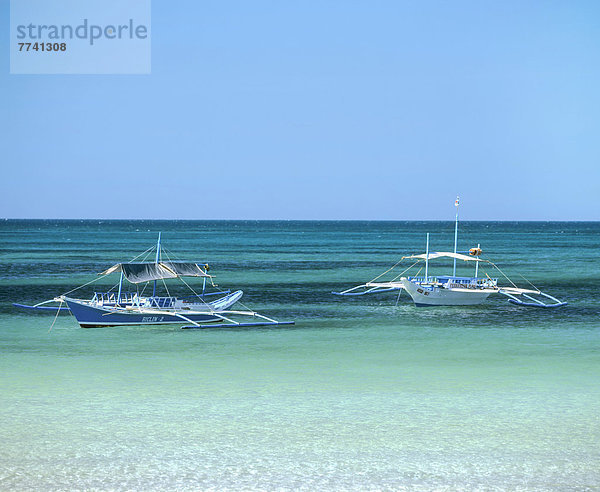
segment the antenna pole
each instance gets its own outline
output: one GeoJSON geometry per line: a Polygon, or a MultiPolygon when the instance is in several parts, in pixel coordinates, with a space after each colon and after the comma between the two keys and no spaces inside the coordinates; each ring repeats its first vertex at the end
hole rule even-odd
{"type": "MultiPolygon", "coordinates": [[[[478,271],[479,261],[476,261],[475,270],[475,278],[479,277],[478,276],[478,271]]],[[[480,245],[478,242],[477,248],[480,249],[480,245]]]]}
{"type": "MultiPolygon", "coordinates": [[[[160,243],[161,245],[161,232],[159,232],[156,250],[156,255],[155,262],[158,264],[161,258],[160,252],[161,248],[160,243]]],[[[154,297],[156,293],[157,280],[154,280],[153,287],[153,292],[152,296],[154,297]]]]}
{"type": "MultiPolygon", "coordinates": [[[[455,202],[456,210],[455,226],[454,245],[454,254],[458,253],[457,252],[457,248],[458,226],[458,221],[459,215],[458,211],[459,203],[459,198],[458,195],[455,202]]],[[[453,267],[453,276],[456,276],[456,258],[454,258],[453,267]]]]}
{"type": "Polygon", "coordinates": [[[429,282],[428,281],[428,269],[429,249],[429,233],[427,233],[426,246],[425,266],[425,283],[429,282]]]}

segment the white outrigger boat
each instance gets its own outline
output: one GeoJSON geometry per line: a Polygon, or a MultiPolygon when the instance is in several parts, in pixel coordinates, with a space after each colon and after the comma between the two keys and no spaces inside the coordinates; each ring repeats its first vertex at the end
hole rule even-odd
{"type": "Polygon", "coordinates": [[[482,251],[480,245],[465,252],[457,252],[458,228],[458,213],[459,197],[455,203],[457,209],[455,227],[454,252],[429,252],[429,233],[427,236],[425,253],[405,256],[396,264],[369,282],[333,294],[343,296],[357,296],[394,291],[398,291],[398,298],[403,290],[408,293],[416,306],[464,306],[482,304],[491,294],[500,294],[506,296],[511,303],[522,306],[548,308],[556,308],[567,304],[531,285],[532,289],[520,288],[491,261],[480,258],[482,251]],[[429,262],[441,258],[449,258],[453,260],[453,275],[429,276],[429,262]],[[474,276],[456,276],[456,260],[474,263],[475,269],[474,276]],[[479,276],[480,267],[490,266],[499,272],[508,282],[509,286],[498,286],[498,278],[493,278],[486,272],[484,277],[479,276]],[[383,280],[387,274],[391,274],[401,265],[405,266],[408,262],[412,263],[401,272],[387,281],[383,280]],[[420,268],[414,276],[406,275],[415,268],[420,268]],[[419,275],[424,268],[424,276],[419,275]]]}
{"type": "MultiPolygon", "coordinates": [[[[209,268],[208,264],[166,260],[162,259],[161,238],[159,233],[154,262],[147,261],[119,263],[100,273],[102,277],[114,273],[120,273],[120,282],[107,292],[95,292],[91,299],[74,298],[67,295],[99,279],[97,279],[56,298],[31,306],[15,303],[15,307],[39,310],[55,310],[57,315],[62,311],[70,311],[82,328],[135,325],[181,324],[183,329],[227,327],[240,327],[295,324],[293,321],[280,322],[250,310],[230,310],[231,306],[239,301],[243,294],[240,289],[234,292],[217,290],[208,293],[205,287],[208,279],[214,288],[217,288],[208,272],[209,268]],[[193,295],[182,297],[170,296],[166,284],[167,296],[156,296],[157,280],[179,278],[191,291],[193,295]],[[185,281],[183,277],[199,277],[203,279],[202,292],[197,292],[185,281]],[[136,286],[135,292],[127,292],[123,291],[124,279],[136,286]],[[242,322],[235,319],[239,317],[250,317],[258,320],[253,322],[242,322]],[[144,290],[153,282],[152,295],[144,295],[144,290]],[[208,300],[212,296],[222,296],[214,300],[208,300]],[[47,306],[51,303],[58,303],[58,306],[47,306]]],[[[153,253],[154,247],[144,252],[148,256],[153,253]]]]}

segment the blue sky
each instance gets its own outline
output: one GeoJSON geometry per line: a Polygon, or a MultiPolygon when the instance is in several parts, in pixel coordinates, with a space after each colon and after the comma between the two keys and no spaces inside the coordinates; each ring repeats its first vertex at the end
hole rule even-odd
{"type": "Polygon", "coordinates": [[[424,1],[303,1],[218,1],[152,2],[152,75],[9,75],[9,5],[2,1],[1,64],[0,217],[31,218],[350,219],[453,219],[455,194],[461,194],[461,216],[467,220],[600,220],[600,1],[424,1]]]}

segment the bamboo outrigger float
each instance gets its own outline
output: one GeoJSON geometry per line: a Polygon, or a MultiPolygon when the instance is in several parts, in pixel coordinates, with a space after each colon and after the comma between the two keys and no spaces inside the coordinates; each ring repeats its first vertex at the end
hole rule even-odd
{"type": "Polygon", "coordinates": [[[394,291],[398,291],[398,299],[403,290],[408,293],[416,306],[454,305],[458,306],[482,304],[491,294],[505,295],[512,304],[529,307],[552,308],[560,307],[567,304],[531,285],[533,289],[520,288],[491,261],[480,258],[482,251],[480,245],[465,252],[457,252],[458,232],[458,215],[459,197],[454,204],[457,208],[453,252],[429,252],[429,233],[426,242],[426,252],[421,254],[405,256],[396,264],[369,282],[333,294],[343,296],[359,296],[394,291]],[[453,275],[429,276],[429,262],[440,258],[449,258],[453,260],[453,275]],[[456,276],[456,260],[475,263],[474,276],[456,276]],[[479,276],[480,267],[491,266],[505,278],[510,285],[503,287],[498,285],[498,278],[492,278],[486,272],[484,277],[479,276]],[[412,263],[400,273],[386,281],[380,280],[401,265],[406,265],[405,259],[412,263]],[[409,271],[416,268],[420,268],[415,276],[408,276],[409,271]],[[424,269],[424,276],[417,276],[424,269]]]}
{"type": "MultiPolygon", "coordinates": [[[[233,292],[218,290],[208,272],[209,268],[207,264],[166,260],[162,258],[161,238],[159,234],[154,261],[129,262],[116,264],[99,274],[103,277],[115,273],[120,273],[119,283],[108,292],[95,292],[91,299],[76,298],[68,296],[83,285],[68,293],[32,306],[14,304],[18,307],[39,310],[53,310],[57,313],[69,310],[83,328],[95,327],[139,325],[181,324],[183,329],[291,325],[293,321],[280,322],[249,309],[241,310],[230,309],[233,305],[239,303],[244,291],[238,290],[233,292]],[[157,296],[157,280],[180,279],[191,291],[193,295],[182,297],[171,296],[165,283],[166,296],[157,296]],[[201,292],[197,292],[183,279],[186,277],[198,277],[203,279],[201,292]],[[125,280],[136,286],[135,292],[127,292],[123,290],[125,280]],[[240,317],[250,317],[257,321],[248,322],[238,321],[240,317]],[[152,283],[152,295],[144,295],[145,289],[152,283]],[[207,292],[207,279],[210,284],[216,291],[207,292]],[[58,306],[50,307],[48,303],[58,303],[58,306]],[[207,298],[219,296],[215,301],[207,298]]],[[[152,254],[154,247],[143,253],[152,254]]]]}

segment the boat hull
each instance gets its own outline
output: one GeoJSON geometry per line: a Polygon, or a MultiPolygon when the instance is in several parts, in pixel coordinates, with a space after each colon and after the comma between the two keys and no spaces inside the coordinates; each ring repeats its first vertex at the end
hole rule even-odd
{"type": "Polygon", "coordinates": [[[477,305],[483,303],[491,294],[495,292],[493,289],[480,289],[450,288],[420,285],[403,277],[402,282],[404,287],[411,297],[416,306],[456,306],[477,305]]]}
{"type": "MultiPolygon", "coordinates": [[[[118,310],[96,306],[86,301],[64,298],[67,305],[81,327],[85,328],[118,326],[141,325],[185,324],[190,321],[198,323],[204,323],[218,321],[222,321],[221,317],[208,313],[192,313],[188,314],[183,311],[178,312],[179,316],[167,310],[161,311],[155,310],[150,313],[145,313],[135,309],[122,309],[118,310]]],[[[217,301],[220,310],[227,309],[241,297],[241,290],[217,301]]]]}

